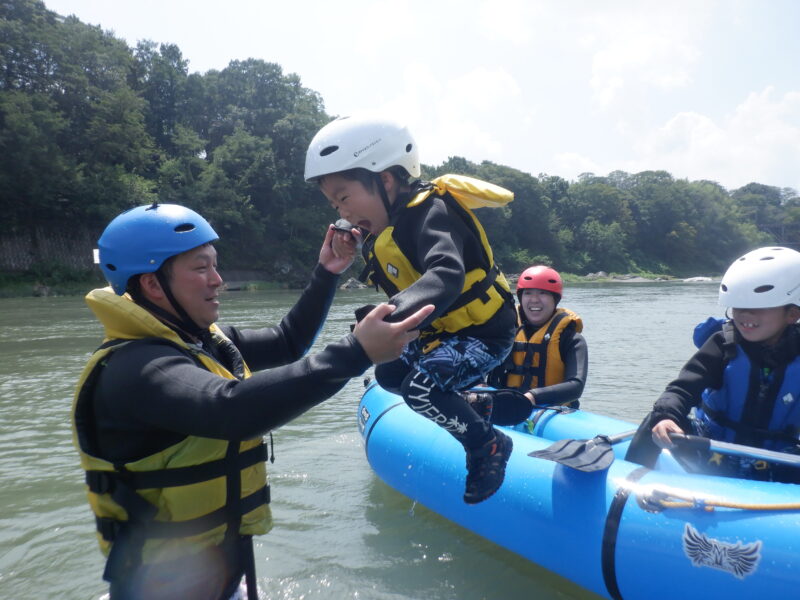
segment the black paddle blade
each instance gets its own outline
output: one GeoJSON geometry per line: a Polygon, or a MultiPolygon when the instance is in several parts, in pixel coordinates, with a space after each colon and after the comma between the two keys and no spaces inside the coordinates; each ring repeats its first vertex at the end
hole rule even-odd
{"type": "Polygon", "coordinates": [[[550,460],[577,470],[588,472],[607,470],[614,461],[614,453],[607,436],[599,435],[589,440],[579,440],[567,439],[556,442],[547,448],[529,453],[529,456],[550,460]]]}
{"type": "Polygon", "coordinates": [[[534,406],[525,395],[517,391],[508,389],[492,392],[493,398],[493,408],[491,416],[491,424],[509,426],[518,424],[524,421],[530,416],[534,406]]]}

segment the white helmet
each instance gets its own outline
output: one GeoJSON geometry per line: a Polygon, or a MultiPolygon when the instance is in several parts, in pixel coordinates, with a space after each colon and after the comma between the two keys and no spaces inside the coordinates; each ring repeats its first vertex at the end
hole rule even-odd
{"type": "Polygon", "coordinates": [[[356,168],[363,168],[375,173],[379,173],[393,166],[403,166],[412,177],[419,177],[421,173],[418,152],[414,138],[405,125],[384,117],[372,116],[358,116],[356,117],[340,117],[323,127],[312,140],[307,151],[305,167],[305,181],[311,181],[326,175],[356,168]]]}
{"type": "Polygon", "coordinates": [[[764,247],[752,251],[738,258],[727,270],[721,281],[719,295],[719,305],[731,308],[771,308],[794,304],[800,305],[800,252],[784,247],[764,247]]]}

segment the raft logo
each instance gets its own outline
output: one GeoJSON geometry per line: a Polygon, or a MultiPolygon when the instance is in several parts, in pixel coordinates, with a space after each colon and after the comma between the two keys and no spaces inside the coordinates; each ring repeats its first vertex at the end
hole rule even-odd
{"type": "Polygon", "coordinates": [[[728,572],[741,579],[755,572],[761,559],[761,550],[762,544],[760,540],[747,544],[738,543],[732,544],[713,539],[699,532],[687,523],[685,527],[682,540],[685,555],[689,558],[693,566],[700,567],[705,566],[728,572]]]}
{"type": "Polygon", "coordinates": [[[362,406],[359,417],[359,422],[358,422],[360,433],[363,435],[366,425],[369,420],[370,416],[368,409],[364,406],[362,406]]]}

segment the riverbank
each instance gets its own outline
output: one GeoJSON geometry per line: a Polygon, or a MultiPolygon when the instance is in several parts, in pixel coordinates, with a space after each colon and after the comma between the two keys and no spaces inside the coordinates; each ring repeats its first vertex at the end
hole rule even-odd
{"type": "MultiPolygon", "coordinates": [[[[107,284],[101,277],[85,273],[73,273],[52,277],[38,277],[34,274],[6,274],[0,274],[0,298],[69,296],[84,295],[90,290],[107,284]]],[[[601,271],[584,275],[561,273],[564,282],[568,284],[579,283],[639,283],[672,282],[702,283],[718,280],[718,276],[702,276],[683,278],[663,274],[641,273],[615,274],[601,271]]],[[[289,289],[289,284],[259,279],[259,274],[255,272],[228,272],[221,275],[225,281],[225,290],[233,292],[250,292],[270,290],[289,289]]],[[[366,287],[354,278],[344,274],[340,287],[344,289],[354,289],[366,287]]],[[[509,281],[513,288],[516,284],[516,277],[510,277],[509,281]]]]}
{"type": "MultiPolygon", "coordinates": [[[[75,272],[73,273],[42,277],[36,274],[26,273],[0,273],[0,298],[39,297],[82,296],[92,289],[109,285],[98,273],[75,272]]],[[[284,283],[262,280],[255,274],[248,273],[249,278],[243,278],[240,273],[232,273],[233,278],[226,277],[226,273],[222,273],[225,289],[232,291],[259,291],[285,289],[289,286],[284,283]]]]}

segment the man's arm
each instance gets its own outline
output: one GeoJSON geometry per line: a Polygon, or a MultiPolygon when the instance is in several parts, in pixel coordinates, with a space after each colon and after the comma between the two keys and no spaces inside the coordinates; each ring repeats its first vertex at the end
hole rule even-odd
{"type": "Polygon", "coordinates": [[[336,287],[339,277],[317,264],[312,273],[308,284],[295,304],[278,325],[257,329],[239,329],[222,325],[221,329],[233,341],[252,370],[259,370],[272,367],[296,360],[304,356],[314,342],[323,325],[335,295],[336,287]]]}
{"type": "Polygon", "coordinates": [[[106,415],[113,423],[130,423],[132,429],[155,430],[222,439],[245,439],[263,434],[284,424],[338,392],[350,378],[362,374],[372,363],[352,333],[312,355],[286,365],[258,372],[246,380],[230,380],[214,374],[201,367],[188,355],[175,347],[158,343],[132,344],[117,350],[109,361],[97,383],[95,401],[100,415],[106,415]]]}

